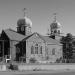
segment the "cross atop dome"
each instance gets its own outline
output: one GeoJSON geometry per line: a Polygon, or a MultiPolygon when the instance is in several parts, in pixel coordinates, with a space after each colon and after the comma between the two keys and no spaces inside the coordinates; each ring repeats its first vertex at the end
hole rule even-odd
{"type": "Polygon", "coordinates": [[[54,15],[54,22],[56,22],[57,18],[57,13],[52,14],[54,15]]]}
{"type": "Polygon", "coordinates": [[[27,8],[23,8],[23,17],[18,20],[17,23],[18,26],[23,26],[21,25],[26,26],[32,27],[32,21],[26,16],[26,12],[27,8]]]}
{"type": "Polygon", "coordinates": [[[23,15],[25,18],[27,8],[24,8],[23,11],[24,14],[23,15]]]}

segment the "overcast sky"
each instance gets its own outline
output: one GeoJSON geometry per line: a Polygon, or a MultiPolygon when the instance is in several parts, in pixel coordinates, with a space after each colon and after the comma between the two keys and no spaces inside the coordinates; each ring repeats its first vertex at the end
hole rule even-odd
{"type": "Polygon", "coordinates": [[[17,22],[18,19],[23,17],[23,8],[27,8],[27,10],[26,14],[31,20],[33,24],[32,28],[32,32],[37,32],[42,34],[46,34],[47,33],[47,29],[48,29],[50,24],[53,22],[53,17],[54,19],[53,13],[58,13],[57,18],[57,19],[60,23],[62,26],[62,32],[65,33],[73,33],[71,34],[75,35],[75,0],[0,0],[0,33],[2,29],[11,28],[16,30],[17,22]]]}

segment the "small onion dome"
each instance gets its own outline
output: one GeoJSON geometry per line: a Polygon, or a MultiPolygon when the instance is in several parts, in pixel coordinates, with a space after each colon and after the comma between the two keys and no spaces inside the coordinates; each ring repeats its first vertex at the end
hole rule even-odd
{"type": "Polygon", "coordinates": [[[23,25],[32,27],[32,22],[29,18],[25,17],[23,18],[22,18],[17,21],[17,25],[19,26],[23,25]]]}
{"type": "Polygon", "coordinates": [[[60,23],[56,21],[56,22],[51,23],[50,27],[53,29],[54,28],[60,28],[61,26],[61,24],[60,23]]]}

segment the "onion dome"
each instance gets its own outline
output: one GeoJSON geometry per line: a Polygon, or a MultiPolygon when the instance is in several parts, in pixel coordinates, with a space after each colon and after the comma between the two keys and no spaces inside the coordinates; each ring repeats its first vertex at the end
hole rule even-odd
{"type": "Polygon", "coordinates": [[[52,29],[56,28],[60,28],[61,26],[61,24],[59,22],[55,21],[53,23],[52,22],[50,26],[52,29]]]}
{"type": "Polygon", "coordinates": [[[54,19],[53,24],[52,22],[50,26],[52,29],[59,28],[61,27],[61,25],[57,20],[57,15],[56,17],[57,13],[54,13],[54,19]]]}
{"type": "Polygon", "coordinates": [[[29,18],[25,17],[23,18],[22,18],[17,21],[17,25],[20,26],[22,25],[32,27],[32,22],[29,18]]]}

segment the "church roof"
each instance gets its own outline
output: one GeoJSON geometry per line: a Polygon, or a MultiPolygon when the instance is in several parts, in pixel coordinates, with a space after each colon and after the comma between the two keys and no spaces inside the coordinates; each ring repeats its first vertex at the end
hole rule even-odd
{"type": "Polygon", "coordinates": [[[36,34],[43,40],[48,44],[59,45],[63,45],[58,41],[56,40],[49,37],[50,36],[46,36],[40,35],[40,34],[36,32],[37,33],[34,33],[24,38],[22,41],[25,41],[26,40],[35,34],[36,34]]]}
{"type": "Polygon", "coordinates": [[[49,44],[60,45],[62,44],[56,40],[49,37],[50,36],[45,36],[41,35],[38,33],[37,32],[32,34],[28,36],[23,36],[25,35],[20,34],[15,31],[11,29],[8,29],[4,30],[4,31],[9,38],[10,40],[19,41],[24,41],[28,39],[32,36],[36,34],[43,40],[49,44]]]}
{"type": "Polygon", "coordinates": [[[20,41],[25,38],[25,36],[21,34],[20,34],[15,31],[11,29],[8,29],[4,30],[4,31],[9,38],[11,40],[20,41]]]}
{"type": "Polygon", "coordinates": [[[61,43],[55,39],[53,39],[48,36],[44,36],[39,34],[39,35],[43,40],[49,44],[61,45],[61,43]]]}

